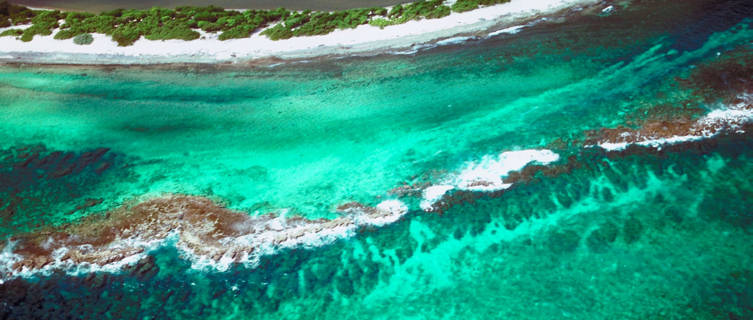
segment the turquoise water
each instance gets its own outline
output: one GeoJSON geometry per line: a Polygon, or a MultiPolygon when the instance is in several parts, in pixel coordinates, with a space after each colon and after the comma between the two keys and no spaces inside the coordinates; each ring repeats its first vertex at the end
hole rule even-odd
{"type": "Polygon", "coordinates": [[[404,56],[383,56],[238,70],[191,70],[0,67],[0,187],[1,233],[8,236],[73,221],[145,198],[175,193],[205,196],[253,216],[283,210],[310,218],[336,218],[336,207],[352,200],[371,205],[397,197],[388,191],[403,184],[437,183],[469,162],[504,151],[546,148],[557,152],[564,159],[554,165],[574,164],[559,175],[539,175],[502,193],[476,194],[439,214],[420,211],[417,196],[399,197],[412,209],[403,219],[384,227],[361,228],[355,236],[322,247],[289,249],[264,257],[258,267],[236,265],[226,272],[197,271],[169,245],[149,254],[154,259],[148,270],[73,276],[63,273],[12,280],[0,285],[0,315],[15,319],[53,314],[117,318],[278,318],[301,319],[438,318],[713,319],[753,317],[753,276],[750,240],[753,186],[747,179],[753,172],[750,135],[732,134],[654,151],[648,148],[616,154],[582,146],[586,131],[613,127],[651,115],[654,106],[664,105],[681,115],[690,107],[710,110],[721,105],[679,84],[677,79],[735,53],[752,62],[753,8],[743,1],[691,1],[681,4],[652,1],[618,7],[612,15],[583,14],[570,17],[563,23],[541,23],[516,34],[404,56]],[[77,161],[96,148],[109,148],[104,155],[67,173],[56,164],[77,161]],[[35,168],[19,166],[20,159],[39,152],[35,168]],[[102,201],[81,208],[90,198],[102,201]]]}

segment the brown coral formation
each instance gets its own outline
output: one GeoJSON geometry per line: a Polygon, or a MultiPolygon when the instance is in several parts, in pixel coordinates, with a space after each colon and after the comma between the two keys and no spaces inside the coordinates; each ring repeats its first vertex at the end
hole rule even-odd
{"type": "Polygon", "coordinates": [[[695,122],[688,116],[681,116],[671,121],[666,120],[654,121],[650,120],[646,122],[639,128],[631,128],[624,126],[619,126],[615,128],[603,128],[596,130],[586,132],[587,140],[584,142],[588,145],[603,143],[618,143],[622,142],[633,143],[641,141],[673,137],[674,136],[682,136],[694,133],[700,133],[695,127],[695,122]]]}
{"type": "Polygon", "coordinates": [[[363,212],[374,211],[376,210],[376,208],[370,207],[358,202],[348,202],[337,207],[336,211],[343,213],[363,212]]]}
{"type": "Polygon", "coordinates": [[[388,191],[389,194],[395,195],[399,197],[412,196],[420,196],[422,190],[429,186],[431,184],[427,182],[420,183],[408,184],[407,182],[403,182],[403,183],[396,187],[388,191]]]}
{"type": "Polygon", "coordinates": [[[352,202],[346,203],[337,207],[337,211],[352,218],[354,222],[357,226],[369,225],[374,226],[381,226],[395,221],[407,212],[407,208],[402,202],[395,200],[388,200],[381,203],[375,207],[371,207],[358,202],[352,202]]]}
{"type": "MultiPolygon", "coordinates": [[[[561,175],[568,174],[574,170],[583,166],[574,155],[567,158],[566,162],[550,165],[530,164],[518,171],[511,171],[505,178],[505,182],[512,185],[510,188],[491,191],[475,191],[459,189],[452,193],[445,193],[442,198],[434,203],[430,211],[441,215],[447,210],[454,206],[466,203],[472,204],[478,199],[483,198],[496,198],[501,197],[504,193],[518,185],[532,182],[542,176],[547,177],[555,177],[561,175]]],[[[482,181],[473,183],[468,186],[485,186],[489,184],[482,181]]]]}
{"type": "Polygon", "coordinates": [[[561,175],[568,174],[582,165],[578,160],[576,156],[572,155],[568,157],[566,162],[555,165],[544,165],[532,164],[525,167],[519,171],[516,171],[509,173],[505,180],[510,184],[527,183],[533,181],[537,176],[554,177],[561,175]]]}
{"type": "MultiPolygon", "coordinates": [[[[596,130],[587,132],[586,145],[609,143],[636,143],[684,136],[709,137],[720,131],[738,127],[748,120],[732,116],[724,118],[713,118],[703,117],[696,119],[698,115],[704,112],[690,100],[682,100],[676,104],[664,104],[655,106],[648,110],[646,116],[639,119],[626,119],[629,124],[637,126],[638,128],[621,127],[596,130]]],[[[686,89],[701,102],[710,105],[721,103],[737,111],[753,111],[752,97],[746,93],[753,92],[753,52],[745,46],[728,52],[717,58],[700,64],[685,76],[675,78],[676,84],[681,88],[686,89]]]]}
{"type": "Polygon", "coordinates": [[[745,46],[741,48],[727,52],[718,59],[707,62],[700,65],[696,68],[685,78],[677,78],[676,81],[683,87],[691,90],[697,96],[702,98],[708,103],[720,101],[729,104],[735,104],[738,100],[738,94],[741,92],[749,92],[753,91],[753,52],[745,46]]]}
{"type": "MultiPolygon", "coordinates": [[[[264,250],[281,246],[292,246],[329,237],[341,237],[358,225],[385,218],[395,214],[387,209],[370,207],[357,203],[344,204],[337,210],[350,215],[330,220],[324,219],[312,220],[297,216],[287,218],[272,214],[252,216],[225,208],[206,198],[193,196],[175,195],[148,200],[135,205],[118,208],[104,215],[89,216],[75,223],[56,227],[46,227],[31,233],[17,235],[11,239],[10,248],[0,247],[0,252],[9,249],[18,257],[5,272],[10,273],[26,270],[31,271],[62,263],[73,265],[88,264],[101,266],[119,262],[127,258],[136,256],[148,249],[152,243],[164,240],[173,235],[177,238],[177,246],[201,260],[217,264],[249,261],[264,250]]],[[[11,274],[0,274],[4,279],[11,274]]]]}
{"type": "Polygon", "coordinates": [[[753,115],[753,104],[744,95],[736,99],[737,103],[725,110],[729,113],[716,114],[712,113],[694,120],[690,115],[680,115],[673,119],[648,119],[638,128],[629,128],[621,125],[615,128],[605,128],[586,132],[586,145],[591,145],[611,143],[641,143],[677,137],[707,137],[712,136],[723,130],[729,130],[739,127],[744,123],[750,120],[748,113],[753,115]]]}

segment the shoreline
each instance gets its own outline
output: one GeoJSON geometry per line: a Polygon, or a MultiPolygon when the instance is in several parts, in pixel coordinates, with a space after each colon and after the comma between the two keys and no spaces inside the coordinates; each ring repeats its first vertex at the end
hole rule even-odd
{"type": "MultiPolygon", "coordinates": [[[[320,3],[299,2],[294,0],[253,0],[251,4],[247,1],[237,0],[221,0],[219,1],[213,1],[212,5],[229,8],[227,9],[239,8],[257,10],[269,10],[281,7],[293,10],[304,10],[308,9],[322,11],[354,9],[372,6],[381,7],[407,2],[404,0],[380,0],[375,2],[372,0],[325,1],[320,3]]],[[[54,1],[22,0],[20,1],[13,1],[14,4],[22,5],[31,9],[50,9],[64,11],[79,11],[96,13],[104,11],[113,10],[122,8],[122,5],[118,3],[104,3],[97,1],[92,1],[92,4],[87,4],[86,1],[66,1],[58,4],[54,1]]],[[[202,6],[207,4],[201,1],[195,0],[185,0],[173,1],[167,4],[163,4],[157,1],[141,1],[137,3],[132,3],[128,9],[136,9],[147,10],[155,6],[162,7],[173,8],[181,6],[202,6]]]]}
{"type": "Polygon", "coordinates": [[[147,40],[142,38],[131,46],[119,47],[110,37],[103,34],[93,34],[94,42],[89,45],[76,45],[70,40],[55,40],[52,36],[36,36],[31,42],[23,42],[13,37],[0,37],[0,65],[29,64],[60,65],[101,65],[220,64],[241,66],[272,65],[279,63],[304,61],[308,59],[374,56],[384,54],[414,54],[419,51],[440,46],[461,44],[466,41],[486,39],[503,34],[513,34],[538,20],[548,20],[549,16],[566,15],[592,8],[599,10],[607,4],[600,0],[513,0],[507,3],[484,7],[435,19],[412,20],[405,23],[381,28],[366,24],[353,29],[339,29],[325,35],[296,37],[282,40],[271,40],[257,32],[244,39],[218,40],[219,34],[201,32],[202,38],[195,40],[147,40]]]}

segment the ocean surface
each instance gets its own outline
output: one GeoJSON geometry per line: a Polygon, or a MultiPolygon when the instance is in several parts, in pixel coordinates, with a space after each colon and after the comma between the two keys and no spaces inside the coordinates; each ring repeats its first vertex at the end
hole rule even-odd
{"type": "MultiPolygon", "coordinates": [[[[517,32],[406,54],[316,61],[238,69],[203,67],[156,68],[0,66],[0,242],[0,319],[68,318],[117,319],[753,319],[753,128],[743,116],[751,109],[753,89],[753,4],[749,1],[648,1],[615,1],[610,9],[572,13],[565,18],[540,21],[517,32]],[[216,266],[177,245],[179,236],[170,236],[143,250],[137,262],[113,268],[58,266],[48,261],[19,267],[15,249],[53,245],[59,234],[74,238],[93,222],[117,218],[115,212],[152,199],[169,199],[177,194],[205,198],[229,210],[257,217],[299,217],[310,223],[352,216],[345,204],[357,202],[361,211],[401,202],[407,209],[385,223],[359,223],[349,232],[268,247],[254,259],[216,266]],[[734,114],[737,122],[721,130],[665,144],[629,144],[624,148],[604,148],[607,129],[628,132],[652,126],[670,133],[681,123],[711,118],[719,113],[734,114]]],[[[120,230],[92,227],[86,233],[103,237],[120,230]]],[[[132,220],[131,224],[160,224],[160,220],[132,220]]]]}

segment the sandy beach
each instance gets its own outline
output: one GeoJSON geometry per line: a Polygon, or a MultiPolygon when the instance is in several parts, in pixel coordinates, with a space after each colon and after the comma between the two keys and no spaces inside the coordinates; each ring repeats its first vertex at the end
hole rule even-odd
{"type": "Polygon", "coordinates": [[[325,35],[301,37],[272,41],[258,32],[246,39],[218,40],[219,33],[202,33],[201,39],[190,41],[176,40],[156,41],[141,39],[131,46],[119,47],[108,35],[93,33],[94,41],[91,45],[75,45],[72,40],[53,40],[56,30],[50,36],[37,36],[30,42],[23,42],[13,37],[0,37],[0,63],[85,64],[153,64],[176,63],[242,63],[262,59],[308,59],[323,56],[354,56],[387,53],[413,53],[419,48],[457,43],[470,39],[517,32],[526,24],[541,18],[569,10],[578,10],[599,4],[600,0],[514,0],[508,3],[485,7],[462,13],[453,13],[445,18],[417,20],[381,29],[370,25],[362,25],[354,29],[338,30],[325,35]]]}

